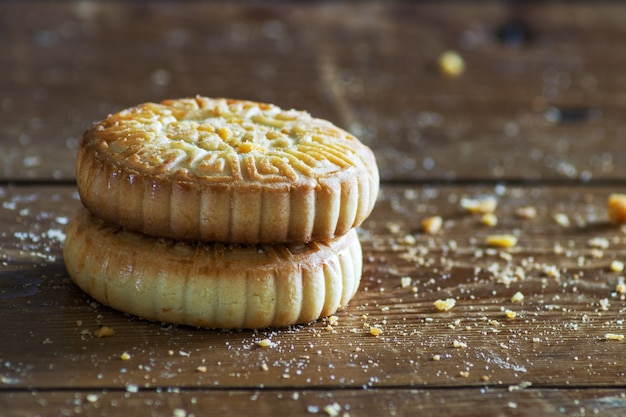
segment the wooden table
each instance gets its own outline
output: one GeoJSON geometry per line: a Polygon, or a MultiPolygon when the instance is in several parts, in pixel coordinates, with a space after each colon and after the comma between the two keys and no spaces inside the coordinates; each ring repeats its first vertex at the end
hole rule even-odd
{"type": "Polygon", "coordinates": [[[330,3],[74,2],[8,2],[0,6],[0,416],[188,416],[219,415],[366,416],[372,415],[479,416],[623,416],[626,412],[625,293],[615,261],[626,261],[626,232],[608,221],[606,202],[610,193],[626,191],[625,117],[626,99],[626,5],[618,2],[561,3],[523,2],[330,3]],[[383,180],[377,208],[360,230],[365,259],[361,288],[349,306],[331,319],[293,328],[250,331],[213,331],[143,321],[98,304],[72,285],[64,268],[61,251],[67,221],[79,207],[74,176],[75,147],[89,123],[135,103],[196,95],[248,98],[306,110],[354,132],[375,150],[383,180]],[[461,206],[462,198],[495,197],[497,225],[488,226],[461,206]],[[466,69],[455,77],[443,73],[438,59],[448,49],[459,53],[466,69]],[[493,249],[484,242],[491,234],[513,234],[520,240],[512,249],[493,249]],[[422,219],[437,215],[445,221],[439,234],[424,233],[422,219]],[[453,298],[457,304],[449,311],[437,311],[433,302],[453,298]],[[534,219],[518,215],[521,207],[534,207],[534,219]],[[113,337],[96,337],[102,325],[114,330],[113,337]],[[268,338],[273,345],[260,348],[258,341],[268,338]],[[371,326],[383,331],[374,337],[371,326]]]}

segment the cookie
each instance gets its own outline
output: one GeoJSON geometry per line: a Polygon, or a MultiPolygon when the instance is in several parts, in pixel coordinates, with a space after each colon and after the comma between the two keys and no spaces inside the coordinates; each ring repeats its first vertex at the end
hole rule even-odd
{"type": "Polygon", "coordinates": [[[109,224],[83,209],[72,220],[67,228],[64,249],[65,264],[70,277],[82,290],[101,303],[127,313],[151,320],[209,328],[251,328],[280,327],[309,322],[330,315],[347,304],[358,288],[362,270],[362,258],[361,247],[355,230],[329,241],[287,245],[249,245],[180,241],[163,238],[154,238],[109,224]]]}
{"type": "Polygon", "coordinates": [[[303,111],[284,110],[274,105],[247,101],[196,97],[140,105],[109,116],[86,131],[79,146],[77,164],[77,185],[82,204],[100,218],[128,229],[153,236],[177,239],[249,244],[266,243],[297,243],[333,239],[360,225],[371,212],[378,194],[379,176],[373,152],[352,135],[327,121],[315,118],[303,111]]]}

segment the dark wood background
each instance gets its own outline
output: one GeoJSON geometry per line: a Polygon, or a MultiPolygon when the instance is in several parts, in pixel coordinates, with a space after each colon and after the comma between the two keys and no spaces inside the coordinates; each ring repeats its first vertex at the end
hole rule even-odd
{"type": "Polygon", "coordinates": [[[606,202],[609,193],[626,192],[624,143],[626,96],[626,4],[615,2],[466,2],[268,3],[9,1],[0,5],[0,416],[135,415],[139,416],[276,415],[621,416],[626,413],[625,340],[612,340],[607,334],[623,335],[626,303],[619,287],[623,273],[610,270],[611,261],[626,261],[626,233],[608,221],[606,202]],[[383,186],[375,211],[360,231],[366,261],[360,291],[332,325],[326,320],[295,328],[237,332],[204,330],[143,321],[97,304],[71,283],[63,265],[61,250],[66,222],[79,207],[75,186],[75,151],[81,134],[93,121],[137,103],[199,94],[260,100],[309,111],[355,133],[376,152],[383,186]],[[461,198],[496,197],[498,224],[489,228],[460,206],[461,198]],[[466,70],[456,78],[444,75],[437,62],[447,50],[454,50],[464,59],[466,70]],[[489,249],[484,243],[488,234],[517,234],[520,243],[510,250],[489,249]],[[432,214],[444,217],[444,229],[434,236],[423,233],[421,221],[432,214]],[[433,301],[454,297],[457,306],[445,313],[434,309],[433,301]],[[517,208],[536,207],[536,219],[519,218],[517,208]],[[95,336],[101,325],[115,330],[112,337],[95,336]],[[562,213],[571,220],[567,227],[554,220],[562,213]],[[256,344],[267,337],[274,344],[264,349],[256,344]],[[525,295],[521,303],[510,300],[517,291],[525,295]],[[383,329],[380,336],[370,334],[371,325],[383,329]],[[401,278],[409,276],[412,285],[402,288],[401,278]]]}

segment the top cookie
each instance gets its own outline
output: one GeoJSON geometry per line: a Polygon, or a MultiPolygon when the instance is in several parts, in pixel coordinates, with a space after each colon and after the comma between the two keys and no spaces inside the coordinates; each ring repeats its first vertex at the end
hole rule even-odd
{"type": "Polygon", "coordinates": [[[131,230],[155,236],[179,239],[251,244],[256,243],[288,243],[330,239],[344,234],[361,223],[370,213],[377,197],[379,182],[377,166],[372,151],[353,136],[329,122],[312,117],[306,112],[282,109],[274,105],[247,101],[197,97],[140,105],[109,116],[86,131],[79,146],[77,165],[78,190],[83,204],[98,217],[131,230]]]}

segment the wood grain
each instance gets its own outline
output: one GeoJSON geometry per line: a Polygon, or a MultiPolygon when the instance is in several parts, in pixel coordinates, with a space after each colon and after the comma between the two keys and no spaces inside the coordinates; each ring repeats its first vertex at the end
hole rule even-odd
{"type": "Polygon", "coordinates": [[[119,2],[11,2],[0,5],[0,52],[3,75],[0,86],[5,93],[0,106],[1,180],[74,179],[73,162],[76,144],[86,127],[107,114],[138,103],[199,94],[254,99],[307,110],[353,131],[376,150],[383,180],[502,179],[590,181],[624,178],[624,162],[619,143],[625,131],[621,120],[625,83],[620,71],[625,58],[620,43],[612,40],[624,38],[626,6],[617,2],[560,4],[491,2],[483,4],[433,3],[304,4],[249,4],[141,2],[130,5],[119,2]],[[458,50],[466,63],[466,71],[456,79],[444,76],[437,67],[438,57],[446,50],[458,50]],[[522,22],[529,40],[518,45],[498,35],[510,22],[522,22]]]}
{"type": "Polygon", "coordinates": [[[287,329],[234,332],[212,331],[147,322],[120,313],[95,303],[70,282],[61,259],[62,228],[79,204],[73,187],[49,187],[35,191],[27,187],[5,188],[2,215],[3,288],[0,303],[0,351],[7,385],[14,388],[48,389],[101,386],[120,389],[131,383],[143,387],[295,388],[386,387],[506,386],[529,382],[536,386],[623,386],[626,367],[619,359],[624,341],[607,339],[606,334],[624,334],[623,314],[626,303],[617,289],[621,274],[610,270],[611,261],[625,259],[626,238],[621,229],[608,223],[605,204],[611,188],[571,186],[555,187],[384,187],[374,213],[360,231],[365,261],[362,287],[348,308],[337,315],[337,323],[331,326],[327,320],[287,329]],[[492,228],[481,225],[478,218],[465,212],[458,202],[459,197],[497,196],[499,224],[492,228]],[[516,233],[520,243],[511,250],[490,249],[483,244],[487,234],[516,233]],[[421,219],[436,213],[445,219],[443,230],[435,236],[421,232],[421,219]],[[514,216],[517,207],[531,204],[537,209],[537,218],[528,221],[514,216]],[[455,298],[456,307],[441,313],[432,305],[437,299],[455,298]],[[114,337],[95,338],[96,329],[104,325],[116,331],[114,337]],[[553,219],[558,212],[569,217],[571,225],[564,228],[553,219]],[[268,337],[273,346],[262,349],[257,342],[268,337]],[[524,295],[522,303],[510,301],[516,291],[524,295]],[[377,338],[369,332],[373,325],[383,330],[377,338]],[[410,277],[410,284],[403,288],[401,277],[410,277]],[[514,311],[517,317],[507,318],[506,310],[514,311]],[[128,361],[120,359],[125,351],[132,357],[128,361]]]}
{"type": "Polygon", "coordinates": [[[626,229],[608,222],[607,196],[626,190],[622,110],[626,98],[623,72],[626,5],[619,2],[366,2],[271,2],[12,2],[0,4],[0,247],[0,416],[115,415],[201,416],[210,413],[241,415],[556,416],[624,416],[626,367],[623,362],[626,302],[622,272],[613,262],[626,262],[626,229]],[[75,151],[82,132],[96,119],[137,103],[198,94],[246,98],[310,111],[354,132],[375,150],[383,181],[377,207],[359,231],[364,251],[364,272],[359,292],[349,306],[334,317],[303,326],[252,331],[213,331],[144,321],[96,303],[71,283],[62,261],[63,230],[80,205],[74,182],[75,151]],[[495,198],[497,224],[491,226],[462,207],[462,199],[495,198]],[[454,50],[464,59],[465,71],[457,77],[444,76],[437,62],[446,50],[454,50]],[[508,250],[489,247],[485,240],[494,234],[514,235],[519,242],[508,250]],[[421,221],[439,215],[444,223],[439,233],[426,234],[421,221]],[[435,301],[454,299],[451,310],[438,311],[435,301]],[[519,208],[534,207],[534,218],[519,217],[519,208]],[[104,327],[115,333],[107,337],[97,337],[104,327]],[[271,341],[269,348],[258,345],[263,338],[271,341]]]}

